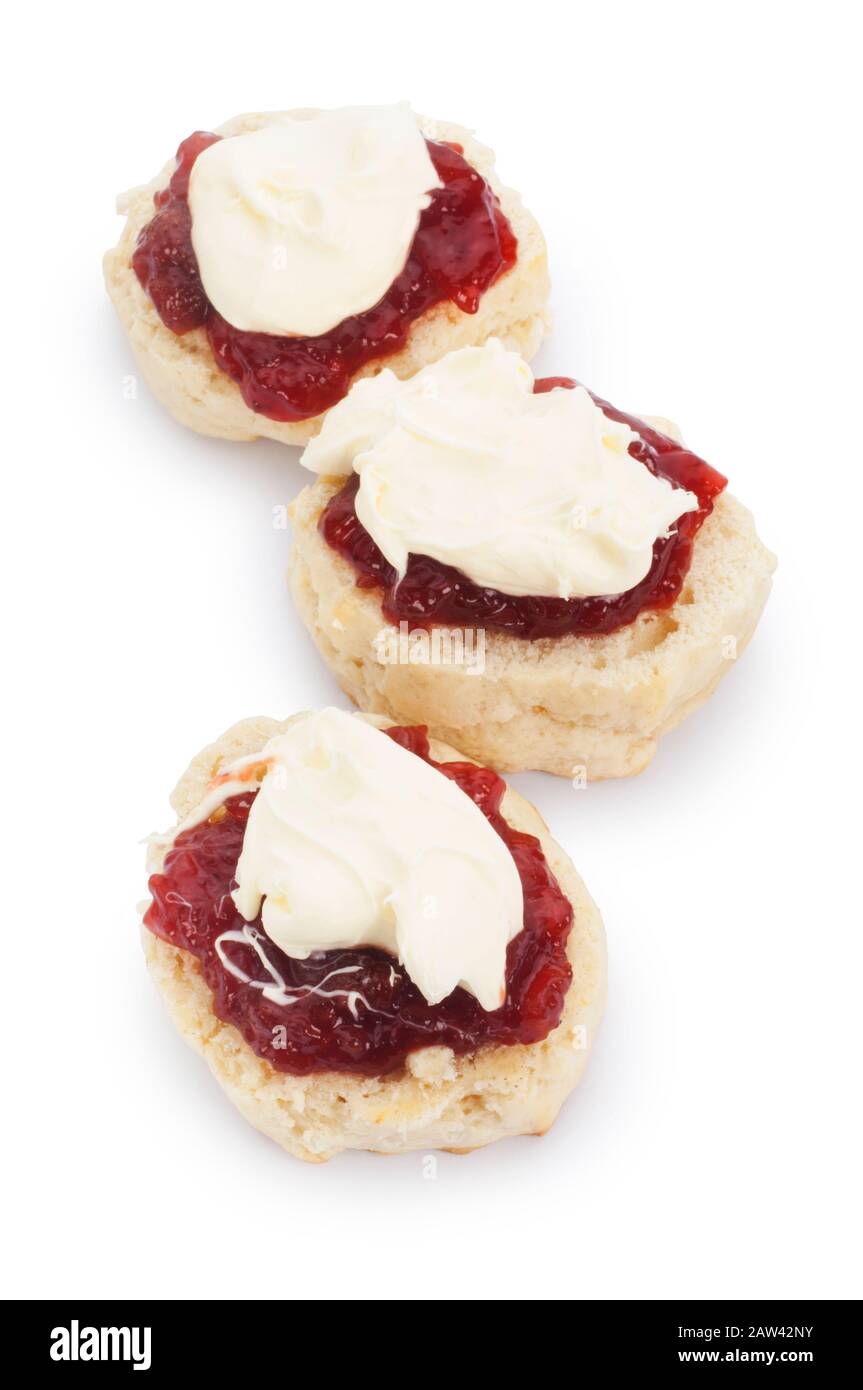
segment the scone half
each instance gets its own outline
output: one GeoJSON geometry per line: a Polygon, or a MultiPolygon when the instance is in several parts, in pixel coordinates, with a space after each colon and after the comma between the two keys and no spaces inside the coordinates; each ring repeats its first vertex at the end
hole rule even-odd
{"type": "MultiPolygon", "coordinates": [[[[124,327],[142,375],[157,398],[179,422],[203,434],[233,440],[269,438],[289,444],[303,444],[318,431],[324,414],[297,421],[276,421],[248,408],[236,383],[217,366],[204,328],[195,328],[179,336],[166,327],[130,265],[139,234],[154,216],[153,195],[167,187],[175,166],[171,159],[154,180],[119,197],[118,209],[127,219],[119,242],[103,259],[107,290],[124,327]]],[[[461,145],[466,159],[493,188],[518,241],[517,262],[485,291],[475,314],[464,313],[448,300],[437,304],[415,321],[403,349],[365,364],[352,379],[375,374],[385,366],[405,378],[454,348],[478,344],[495,335],[529,359],[537,350],[548,325],[547,301],[549,289],[546,249],[541,229],[515,192],[503,186],[496,175],[493,153],[462,126],[418,116],[419,128],[428,139],[461,145]]],[[[239,116],[217,128],[215,134],[230,136],[263,129],[279,115],[310,115],[309,110],[289,113],[252,113],[239,116]]]]}
{"type": "MultiPolygon", "coordinates": [[[[583,1072],[603,1010],[606,987],[605,937],[600,915],[567,856],[554,841],[538,812],[510,787],[500,807],[508,825],[538,837],[547,862],[573,908],[573,924],[566,944],[572,975],[559,1024],[544,1040],[528,1045],[488,1046],[471,1055],[457,1056],[447,1047],[432,1046],[410,1053],[400,1070],[376,1078],[329,1071],[299,1077],[281,1072],[253,1052],[235,1027],[220,1020],[213,1011],[212,995],[192,955],[143,929],[144,947],[149,970],[181,1035],[206,1061],[223,1090],[251,1124],[297,1157],[318,1163],[346,1149],[365,1149],[387,1154],[436,1149],[471,1150],[505,1137],[546,1132],[583,1072]]],[[[172,803],[181,821],[201,803],[208,786],[226,763],[256,751],[293,722],[258,718],[238,723],[193,760],[174,792],[172,803]]],[[[435,740],[430,751],[437,762],[466,761],[455,750],[435,740]]],[[[373,716],[363,716],[378,728],[387,728],[393,721],[373,716]]],[[[161,856],[157,852],[152,868],[159,869],[161,856]]]]}
{"type": "Polygon", "coordinates": [[[678,600],[668,609],[642,612],[632,623],[605,636],[540,638],[528,641],[489,629],[485,632],[481,668],[476,660],[382,660],[381,634],[388,628],[378,589],[358,587],[353,566],[329,546],[317,528],[321,514],[344,480],[322,478],[304,489],[293,505],[293,543],[288,577],[294,602],[319,651],[343,690],[361,708],[377,711],[400,723],[426,723],[434,737],[463,748],[469,755],[502,771],[539,770],[591,781],[641,772],[654,756],[660,738],[704,702],[744,650],[755,629],[770,590],[775,558],[759,539],[751,513],[727,492],[719,496],[696,538],[691,566],[678,600]]]}

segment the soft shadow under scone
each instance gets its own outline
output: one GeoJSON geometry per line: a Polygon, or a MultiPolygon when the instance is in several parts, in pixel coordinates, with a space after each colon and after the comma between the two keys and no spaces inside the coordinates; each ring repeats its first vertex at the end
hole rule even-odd
{"type": "MultiPolygon", "coordinates": [[[[544,1041],[531,1045],[489,1046],[472,1057],[457,1057],[446,1047],[427,1048],[410,1054],[402,1070],[377,1079],[336,1072],[297,1076],[278,1072],[254,1054],[234,1027],[218,1020],[211,1007],[211,995],[192,956],[143,930],[144,948],[150,972],[181,1035],[203,1056],[224,1091],[251,1124],[296,1156],[316,1163],[347,1149],[363,1149],[388,1154],[437,1148],[464,1152],[508,1136],[545,1133],[583,1072],[604,1007],[606,987],[605,933],[599,913],[568,858],[552,839],[536,809],[509,787],[500,808],[508,823],[539,838],[547,861],[575,911],[567,951],[574,972],[560,1024],[544,1041]]],[[[198,804],[210,779],[223,764],[259,747],[290,724],[262,717],[238,723],[193,760],[171,797],[179,820],[198,804]]],[[[430,750],[437,761],[465,760],[451,748],[434,741],[430,750]]],[[[366,715],[370,723],[386,729],[393,721],[366,715]]]]}
{"type": "MultiPolygon", "coordinates": [[[[175,166],[172,158],[151,183],[132,190],[118,199],[118,210],[128,218],[118,245],[104,256],[104,273],[109,294],[126,331],[142,374],[156,397],[179,422],[203,434],[233,440],[269,438],[290,444],[303,444],[319,430],[322,415],[298,422],[277,422],[252,411],[243,400],[237,385],[215,364],[204,328],[178,336],[165,326],[129,264],[138,234],[154,215],[153,194],[167,185],[175,166]]],[[[449,301],[437,305],[416,321],[403,351],[368,364],[354,378],[373,375],[385,367],[406,378],[454,348],[481,344],[494,335],[529,360],[536,352],[548,327],[547,301],[549,289],[546,249],[541,229],[515,192],[501,185],[494,171],[494,154],[459,125],[417,117],[422,132],[427,138],[461,144],[466,158],[493,188],[518,240],[517,263],[483,294],[476,314],[465,314],[449,301]]],[[[271,122],[275,113],[253,113],[240,116],[215,129],[217,134],[229,136],[259,129],[271,122]]]]}
{"type": "Polygon", "coordinates": [[[396,723],[426,723],[432,735],[463,748],[471,757],[502,771],[539,770],[573,778],[583,772],[591,781],[641,772],[654,755],[660,737],[700,706],[746,647],[769,594],[775,559],[758,538],[751,513],[726,492],[719,496],[695,541],[691,568],[679,599],[667,611],[644,611],[634,622],[606,636],[521,639],[490,630],[485,633],[484,674],[471,674],[470,664],[384,664],[377,658],[375,640],[386,626],[379,590],[357,588],[354,568],[328,545],[317,529],[321,511],[345,480],[321,479],[303,490],[292,509],[294,536],[289,572],[293,600],[318,649],[346,694],[361,708],[383,713],[396,723]]]}

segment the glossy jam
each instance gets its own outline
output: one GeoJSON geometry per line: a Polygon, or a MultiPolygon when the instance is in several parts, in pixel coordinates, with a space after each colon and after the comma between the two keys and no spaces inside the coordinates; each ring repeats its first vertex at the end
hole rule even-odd
{"type": "MultiPolygon", "coordinates": [[[[691,563],[693,540],[727,480],[690,451],[638,420],[593,397],[608,418],[627,424],[641,436],[628,451],[656,475],[697,495],[701,507],[679,519],[669,537],[655,541],[651,569],[640,583],[623,594],[569,600],[536,596],[517,597],[477,585],[459,570],[426,556],[411,554],[402,582],[357,517],[354,503],[360,479],[354,474],[323,510],[319,525],[326,542],[354,566],[359,588],[381,588],[384,615],[394,624],[406,620],[412,629],[440,625],[495,629],[523,639],[607,634],[633,621],[643,610],[667,608],[678,598],[691,563]]],[[[535,392],[542,393],[558,387],[573,388],[576,384],[571,378],[546,378],[535,382],[535,392]]]]}
{"type": "MultiPolygon", "coordinates": [[[[472,995],[459,988],[438,1005],[430,1006],[393,956],[376,949],[322,951],[304,961],[292,960],[262,935],[265,953],[297,999],[289,1005],[270,1002],[252,985],[239,982],[220,961],[214,943],[222,933],[244,927],[230,896],[248,814],[256,792],[226,801],[223,814],[180,835],[167,855],[163,871],[150,877],[151,903],[144,920],[153,934],[195,955],[211,992],[217,1017],[236,1026],[255,1053],[281,1071],[297,1074],[336,1070],[377,1076],[398,1067],[409,1052],[428,1045],[445,1044],[461,1055],[490,1044],[534,1043],[546,1037],[559,1021],[571,974],[565,946],[572,923],[572,908],[548,866],[537,838],[509,827],[498,809],[506,785],[495,772],[465,763],[437,764],[430,758],[425,728],[390,728],[389,737],[451,778],[475,801],[512,852],[524,890],[524,928],[507,949],[506,1004],[487,1014],[472,995]]],[[[253,979],[270,980],[252,948],[242,942],[222,945],[231,962],[253,979]]],[[[465,930],[470,930],[470,904],[465,904],[465,930]]]]}
{"type": "Polygon", "coordinates": [[[249,408],[276,421],[297,421],[319,414],[344,396],[353,377],[363,365],[401,350],[414,321],[439,302],[450,300],[466,313],[475,314],[483,293],[516,262],[517,241],[490,187],[455,146],[427,141],[429,153],[443,187],[432,192],[430,206],[423,212],[404,269],[378,304],[361,314],[350,317],[321,337],[282,337],[236,330],[211,306],[202,284],[191,238],[191,216],[187,199],[190,173],[198,154],[221,137],[199,131],[179,146],[176,169],[168,187],[155,196],[157,213],[139,235],[131,265],[166,326],[178,334],[205,327],[217,364],[236,382],[249,408]]]}

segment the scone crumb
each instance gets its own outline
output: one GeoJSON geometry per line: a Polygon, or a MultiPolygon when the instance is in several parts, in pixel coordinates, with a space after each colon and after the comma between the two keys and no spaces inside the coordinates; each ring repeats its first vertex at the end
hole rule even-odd
{"type": "Polygon", "coordinates": [[[410,1054],[407,1060],[407,1068],[411,1074],[421,1081],[434,1084],[456,1080],[455,1055],[451,1049],[445,1046],[426,1048],[410,1054]]]}

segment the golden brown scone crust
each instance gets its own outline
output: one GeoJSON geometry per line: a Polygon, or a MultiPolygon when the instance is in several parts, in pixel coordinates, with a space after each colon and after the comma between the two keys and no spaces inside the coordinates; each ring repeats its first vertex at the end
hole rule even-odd
{"type": "MultiPolygon", "coordinates": [[[[551,838],[537,810],[509,787],[501,806],[508,823],[539,837],[547,860],[574,909],[574,922],[567,947],[574,974],[560,1024],[542,1043],[488,1048],[471,1057],[456,1057],[448,1047],[434,1047],[412,1053],[402,1071],[372,1079],[336,1072],[300,1077],[279,1073],[253,1053],[234,1027],[220,1021],[212,1011],[210,990],[202,979],[194,957],[142,930],[149,970],[181,1035],[203,1056],[224,1091],[250,1123],[296,1156],[316,1163],[347,1149],[364,1149],[389,1154],[436,1148],[464,1152],[508,1136],[545,1133],[581,1076],[601,1018],[606,994],[605,935],[600,915],[567,856],[551,838]]],[[[195,758],[170,798],[180,820],[198,804],[211,777],[225,762],[256,749],[289,724],[262,717],[239,722],[195,758]]],[[[464,760],[453,748],[433,741],[431,752],[437,761],[464,760]]],[[[369,722],[385,728],[393,721],[367,715],[369,722]]]]}
{"type": "Polygon", "coordinates": [[[320,653],[345,692],[361,708],[381,713],[398,723],[426,724],[433,736],[461,747],[470,757],[503,771],[538,770],[595,780],[640,772],[654,755],[660,737],[703,703],[749,642],[768,595],[776,559],[759,541],[750,511],[724,492],[696,538],[692,565],[679,600],[668,610],[642,614],[631,624],[605,637],[522,640],[489,629],[485,634],[484,672],[475,673],[465,664],[385,664],[378,659],[375,641],[385,626],[378,590],[356,588],[354,568],[325,543],[316,526],[324,505],[345,480],[319,479],[300,494],[292,507],[294,537],[288,576],[295,604],[320,653]]]}
{"type": "MultiPolygon", "coordinates": [[[[166,328],[129,264],[138,234],[154,215],[153,194],[167,185],[175,166],[172,158],[152,182],[120,196],[117,210],[128,217],[118,245],[105,255],[103,266],[108,292],[126,331],[141,373],[155,395],[179,422],[203,434],[237,441],[266,437],[290,444],[303,444],[319,430],[323,414],[301,422],[278,423],[254,412],[245,405],[237,385],[216,366],[203,328],[178,336],[166,328]]],[[[400,377],[408,377],[453,349],[481,344],[494,335],[529,359],[538,348],[550,321],[546,306],[549,290],[546,248],[541,229],[513,190],[502,187],[494,171],[494,154],[459,125],[417,117],[426,137],[462,144],[467,159],[493,187],[519,241],[517,264],[484,293],[476,315],[465,314],[449,302],[437,305],[414,324],[404,350],[365,366],[354,378],[375,374],[387,366],[400,377]]],[[[228,136],[254,130],[271,123],[276,113],[250,113],[238,117],[217,128],[217,133],[228,136]]]]}

